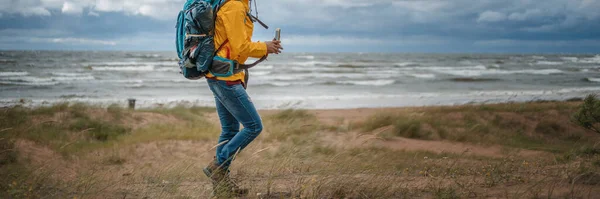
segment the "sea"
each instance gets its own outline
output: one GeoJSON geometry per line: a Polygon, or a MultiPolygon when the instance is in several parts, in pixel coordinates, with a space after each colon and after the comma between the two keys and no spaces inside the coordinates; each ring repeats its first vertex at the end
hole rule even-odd
{"type": "MultiPolygon", "coordinates": [[[[248,93],[258,109],[335,109],[473,104],[487,103],[520,102],[543,100],[564,100],[583,97],[600,92],[600,55],[588,54],[432,54],[410,53],[285,53],[269,56],[267,61],[251,69],[248,93]]],[[[4,107],[17,105],[30,106],[41,106],[67,102],[81,102],[104,106],[115,104],[126,106],[128,99],[136,99],[136,107],[214,106],[214,98],[205,80],[187,80],[180,73],[175,52],[62,51],[0,51],[0,106],[4,107]]]]}

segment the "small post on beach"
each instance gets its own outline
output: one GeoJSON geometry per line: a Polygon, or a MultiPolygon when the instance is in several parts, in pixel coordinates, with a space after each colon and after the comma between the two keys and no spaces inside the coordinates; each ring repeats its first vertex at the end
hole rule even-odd
{"type": "Polygon", "coordinates": [[[130,109],[134,110],[135,109],[135,105],[136,99],[132,98],[128,99],[129,110],[130,109]]]}

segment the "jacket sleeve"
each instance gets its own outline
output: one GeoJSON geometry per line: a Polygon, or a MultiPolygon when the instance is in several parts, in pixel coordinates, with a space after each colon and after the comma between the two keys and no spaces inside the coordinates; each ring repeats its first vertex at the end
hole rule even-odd
{"type": "Polygon", "coordinates": [[[252,42],[248,36],[246,32],[246,26],[245,21],[251,19],[247,19],[245,8],[242,2],[234,1],[225,5],[220,12],[223,12],[221,16],[224,23],[225,30],[230,47],[230,59],[234,60],[238,60],[239,57],[252,57],[259,58],[265,56],[267,53],[267,48],[266,43],[262,42],[252,42]]]}

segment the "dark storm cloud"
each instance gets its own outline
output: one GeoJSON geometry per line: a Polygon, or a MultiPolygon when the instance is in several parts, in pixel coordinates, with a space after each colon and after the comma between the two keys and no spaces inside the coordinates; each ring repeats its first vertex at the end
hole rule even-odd
{"type": "MultiPolygon", "coordinates": [[[[300,51],[353,51],[357,52],[374,51],[492,52],[516,51],[521,52],[599,52],[600,30],[600,0],[548,0],[544,1],[524,0],[374,0],[370,1],[358,0],[257,0],[259,16],[273,27],[281,27],[284,31],[284,42],[287,50],[300,51]]],[[[0,48],[39,49],[107,49],[172,50],[175,17],[184,0],[71,0],[0,0],[0,48]]],[[[272,30],[260,30],[257,25],[255,39],[266,40],[272,38],[272,30]]]]}

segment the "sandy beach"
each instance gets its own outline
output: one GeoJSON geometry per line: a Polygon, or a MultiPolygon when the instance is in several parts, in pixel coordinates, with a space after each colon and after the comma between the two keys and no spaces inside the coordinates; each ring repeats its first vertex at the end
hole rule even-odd
{"type": "MultiPolygon", "coordinates": [[[[575,125],[569,120],[581,102],[540,102],[504,104],[373,109],[299,110],[260,110],[266,128],[258,139],[238,156],[232,167],[232,176],[252,191],[247,198],[528,198],[534,197],[555,198],[591,198],[600,193],[598,172],[600,161],[598,144],[600,136],[575,125]]],[[[2,108],[0,132],[2,147],[0,185],[3,195],[19,198],[25,197],[78,198],[211,198],[211,184],[200,170],[212,159],[219,130],[218,118],[213,108],[193,107],[130,110],[116,106],[104,108],[80,104],[60,104],[49,107],[29,108],[2,108]]]]}

